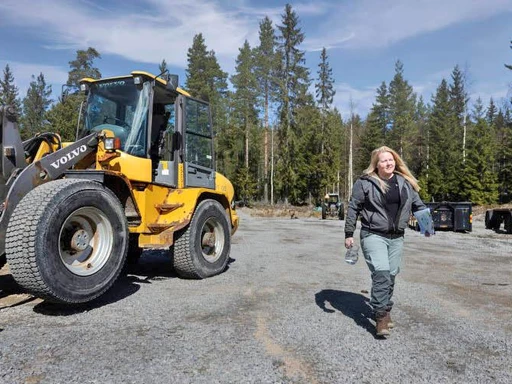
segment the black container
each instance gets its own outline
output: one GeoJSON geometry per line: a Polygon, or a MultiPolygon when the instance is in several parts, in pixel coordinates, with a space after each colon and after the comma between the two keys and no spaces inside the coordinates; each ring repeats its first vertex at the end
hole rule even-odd
{"type": "Polygon", "coordinates": [[[434,228],[437,230],[448,230],[466,232],[472,232],[472,202],[440,202],[438,203],[425,203],[430,208],[434,224],[434,228]]]}

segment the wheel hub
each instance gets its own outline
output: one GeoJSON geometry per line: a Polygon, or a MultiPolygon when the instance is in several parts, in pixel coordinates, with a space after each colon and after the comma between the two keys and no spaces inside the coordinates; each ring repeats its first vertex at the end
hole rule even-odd
{"type": "Polygon", "coordinates": [[[212,232],[208,232],[210,233],[204,233],[202,243],[203,246],[212,247],[216,246],[215,245],[215,234],[212,232]]]}
{"type": "Polygon", "coordinates": [[[81,229],[80,229],[76,231],[72,237],[71,242],[71,248],[77,251],[82,251],[86,249],[89,244],[90,239],[88,234],[85,230],[81,229]]]}
{"type": "Polygon", "coordinates": [[[80,276],[89,276],[94,274],[100,270],[109,259],[113,245],[113,229],[111,224],[107,217],[100,209],[93,207],[83,207],[71,213],[62,225],[59,236],[59,251],[61,260],[67,269],[74,274],[80,276]]]}

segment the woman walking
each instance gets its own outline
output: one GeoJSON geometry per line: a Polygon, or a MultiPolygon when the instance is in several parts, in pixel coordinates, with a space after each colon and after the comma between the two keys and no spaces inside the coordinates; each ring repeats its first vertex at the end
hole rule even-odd
{"type": "Polygon", "coordinates": [[[393,306],[392,299],[396,276],[399,272],[402,256],[404,233],[411,211],[415,212],[426,208],[418,194],[419,184],[397,152],[385,145],[372,151],[370,164],[363,174],[354,184],[348,208],[345,224],[345,245],[347,249],[353,246],[357,219],[361,218],[360,242],[364,257],[371,273],[372,285],[370,302],[376,322],[376,332],[378,336],[389,336],[389,329],[394,327],[390,314],[393,306]]]}

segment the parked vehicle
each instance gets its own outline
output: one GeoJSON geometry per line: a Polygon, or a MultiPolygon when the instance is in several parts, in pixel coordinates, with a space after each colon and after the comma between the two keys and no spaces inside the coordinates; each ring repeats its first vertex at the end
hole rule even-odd
{"type": "Polygon", "coordinates": [[[234,190],[230,180],[215,171],[213,133],[209,104],[194,98],[177,86],[177,76],[155,76],[146,72],[134,71],[130,75],[103,79],[82,79],[80,88],[87,96],[81,115],[80,128],[76,142],[63,143],[56,132],[39,135],[22,143],[13,109],[7,106],[0,106],[0,263],[6,260],[17,283],[32,294],[56,302],[73,304],[87,302],[103,294],[114,282],[123,268],[126,258],[136,261],[143,249],[160,249],[168,252],[179,275],[189,278],[204,278],[224,272],[228,263],[232,235],[238,227],[238,217],[234,209],[234,190]]]}
{"type": "Polygon", "coordinates": [[[503,208],[501,209],[495,209],[487,210],[485,216],[485,229],[491,229],[497,232],[501,231],[500,230],[501,224],[503,224],[503,230],[507,233],[512,234],[512,209],[503,208]]]}
{"type": "Polygon", "coordinates": [[[326,219],[328,217],[333,217],[343,221],[344,217],[344,205],[338,193],[329,193],[326,194],[322,203],[322,219],[326,219]]]}

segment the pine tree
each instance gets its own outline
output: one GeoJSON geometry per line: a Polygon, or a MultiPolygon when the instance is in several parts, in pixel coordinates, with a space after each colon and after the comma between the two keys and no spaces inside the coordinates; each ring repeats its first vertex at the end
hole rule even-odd
{"type": "Polygon", "coordinates": [[[265,202],[269,201],[269,144],[269,115],[272,101],[275,99],[277,91],[276,86],[276,45],[277,43],[274,29],[272,25],[272,21],[266,16],[260,24],[259,35],[259,46],[255,48],[255,72],[258,83],[264,119],[263,124],[264,134],[263,153],[263,180],[264,186],[263,197],[265,202]]]}
{"type": "Polygon", "coordinates": [[[300,44],[304,41],[304,35],[299,26],[298,16],[288,3],[285,7],[285,12],[282,16],[282,25],[278,26],[280,32],[279,41],[279,55],[280,59],[279,80],[280,89],[279,126],[279,133],[280,151],[278,164],[281,195],[286,201],[289,197],[293,203],[299,199],[299,190],[295,188],[298,181],[298,169],[303,162],[303,155],[300,151],[300,147],[296,117],[299,107],[307,105],[308,97],[307,91],[310,83],[308,70],[305,66],[305,52],[299,49],[300,44]]]}
{"type": "MultiPolygon", "coordinates": [[[[241,128],[242,135],[244,142],[244,159],[243,164],[238,164],[244,168],[239,167],[239,171],[243,173],[243,178],[238,177],[247,185],[256,185],[257,174],[258,170],[258,160],[253,158],[256,161],[250,161],[250,142],[251,134],[258,125],[258,111],[256,108],[258,104],[257,96],[258,94],[258,86],[255,74],[254,61],[253,52],[247,40],[246,40],[236,60],[235,74],[231,78],[231,82],[235,90],[232,99],[232,103],[233,107],[231,112],[234,117],[233,123],[241,128]]],[[[245,200],[253,198],[255,191],[250,189],[245,189],[247,193],[252,193],[241,197],[245,200]]]]}
{"type": "Polygon", "coordinates": [[[19,98],[19,91],[15,84],[14,76],[11,71],[10,67],[7,63],[3,73],[3,77],[0,81],[0,105],[9,105],[13,107],[16,115],[19,116],[21,113],[21,102],[19,98]]]}
{"type": "Polygon", "coordinates": [[[89,47],[86,51],[82,50],[76,50],[76,59],[69,62],[71,70],[69,71],[68,78],[66,85],[73,88],[77,91],[79,88],[79,81],[83,78],[90,78],[97,79],[101,78],[101,73],[98,68],[94,67],[93,63],[95,59],[101,58],[101,56],[96,49],[89,47]]]}
{"type": "Polygon", "coordinates": [[[51,85],[47,85],[43,74],[42,73],[36,78],[32,74],[32,80],[29,86],[26,97],[23,100],[23,116],[21,120],[22,130],[21,128],[22,137],[26,139],[31,137],[38,133],[43,131],[45,127],[46,112],[51,104],[51,100],[50,98],[52,90],[51,85]]]}
{"type": "Polygon", "coordinates": [[[395,75],[389,86],[389,110],[390,126],[388,132],[387,138],[388,145],[396,150],[404,159],[408,163],[413,159],[413,155],[415,151],[416,140],[418,132],[414,123],[414,119],[416,100],[416,96],[411,85],[404,79],[403,72],[403,64],[398,60],[395,65],[395,75]]]}
{"type": "Polygon", "coordinates": [[[76,59],[69,62],[70,68],[68,75],[68,80],[66,84],[70,91],[62,95],[59,102],[53,104],[50,110],[47,111],[46,117],[52,128],[52,131],[57,132],[61,135],[63,141],[74,141],[76,137],[80,108],[84,100],[84,96],[78,92],[79,83],[80,79],[87,77],[96,79],[101,78],[101,73],[98,68],[94,65],[94,60],[101,57],[99,53],[93,48],[88,48],[88,51],[80,50],[76,50],[76,59]]]}

